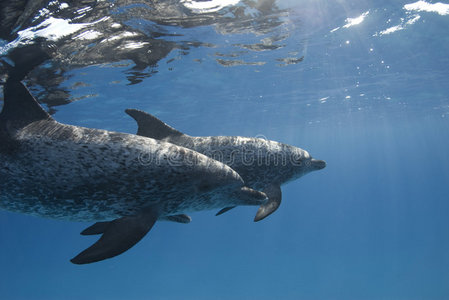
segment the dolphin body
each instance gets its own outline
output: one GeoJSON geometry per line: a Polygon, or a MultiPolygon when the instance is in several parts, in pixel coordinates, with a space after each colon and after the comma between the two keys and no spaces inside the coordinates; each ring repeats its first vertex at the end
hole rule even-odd
{"type": "Polygon", "coordinates": [[[136,135],[86,128],[58,123],[41,107],[19,80],[8,79],[4,88],[4,104],[0,117],[0,207],[7,210],[40,216],[73,221],[101,221],[83,231],[83,235],[103,234],[98,241],[71,260],[75,264],[91,263],[115,256],[129,249],[144,237],[158,219],[188,223],[191,219],[183,213],[236,205],[259,205],[267,200],[265,194],[245,187],[242,178],[230,167],[195,151],[163,141],[136,135]]]}
{"type": "MultiPolygon", "coordinates": [[[[191,149],[225,163],[239,173],[248,186],[264,192],[268,197],[268,201],[260,206],[254,220],[259,221],[271,214],[280,206],[282,196],[280,186],[283,184],[298,178],[312,171],[323,169],[327,164],[322,160],[313,159],[308,152],[300,148],[285,144],[260,138],[252,138],[236,136],[223,136],[195,137],[187,135],[171,127],[157,118],[143,111],[127,108],[126,113],[136,120],[138,124],[137,135],[148,137],[168,142],[191,149]]],[[[236,206],[226,206],[216,214],[220,215],[236,206]]]]}

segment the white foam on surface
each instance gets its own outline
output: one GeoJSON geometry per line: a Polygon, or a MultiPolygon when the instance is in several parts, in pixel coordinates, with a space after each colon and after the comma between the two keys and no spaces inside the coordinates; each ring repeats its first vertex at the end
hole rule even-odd
{"type": "Polygon", "coordinates": [[[184,6],[192,11],[192,12],[197,13],[209,13],[218,11],[228,6],[236,5],[241,1],[239,0],[217,0],[203,1],[181,0],[181,2],[184,6]]]}
{"type": "Polygon", "coordinates": [[[440,15],[449,15],[449,4],[441,3],[442,2],[434,3],[430,3],[421,0],[416,2],[404,5],[404,9],[408,11],[415,11],[422,12],[420,11],[431,12],[435,12],[439,14],[440,15]]]}

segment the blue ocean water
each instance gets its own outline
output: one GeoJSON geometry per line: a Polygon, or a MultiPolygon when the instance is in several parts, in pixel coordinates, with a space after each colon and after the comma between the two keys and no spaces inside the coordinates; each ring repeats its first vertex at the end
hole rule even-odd
{"type": "MultiPolygon", "coordinates": [[[[281,1],[225,1],[217,16],[211,13],[213,9],[193,10],[192,1],[179,1],[192,10],[192,19],[163,21],[163,15],[148,22],[145,17],[132,15],[135,7],[111,1],[116,7],[109,15],[131,14],[119,24],[151,36],[153,40],[125,40],[111,53],[97,50],[101,42],[92,38],[67,50],[55,36],[41,34],[56,45],[58,50],[49,63],[33,71],[25,82],[42,104],[62,123],[132,133],[137,131],[136,123],[123,112],[127,108],[137,108],[150,112],[180,131],[197,136],[220,135],[260,136],[304,148],[314,156],[327,162],[327,167],[283,186],[283,201],[276,213],[257,223],[252,222],[257,207],[240,207],[216,218],[211,210],[192,214],[193,221],[188,225],[159,221],[142,241],[122,255],[99,263],[81,266],[70,264],[69,259],[94,242],[97,237],[82,237],[78,233],[91,224],[50,220],[0,210],[0,298],[6,299],[449,299],[449,13],[449,4],[433,1],[281,1]],[[60,103],[48,100],[48,85],[59,91],[66,91],[69,99],[60,103]],[[136,49],[146,49],[131,57],[115,55],[119,48],[135,49],[125,42],[142,43],[136,49]],[[138,65],[156,51],[167,52],[152,63],[138,65]],[[240,19],[232,7],[245,8],[249,19],[240,19]],[[51,83],[44,81],[46,72],[62,76],[51,83]],[[156,42],[162,40],[174,47],[159,46],[156,42]],[[142,45],[154,45],[149,51],[142,45]]],[[[3,62],[20,39],[13,37],[1,42],[3,62]]],[[[91,23],[104,17],[105,11],[101,9],[96,16],[73,18],[72,24],[91,23]]],[[[73,30],[55,21],[65,15],[55,10],[54,15],[45,15],[61,32],[73,30]]],[[[72,33],[71,37],[98,32],[99,28],[86,27],[72,33]]],[[[50,10],[56,3],[62,12],[73,4],[53,1],[44,5],[50,10]]],[[[103,38],[113,41],[112,34],[103,38]]]]}

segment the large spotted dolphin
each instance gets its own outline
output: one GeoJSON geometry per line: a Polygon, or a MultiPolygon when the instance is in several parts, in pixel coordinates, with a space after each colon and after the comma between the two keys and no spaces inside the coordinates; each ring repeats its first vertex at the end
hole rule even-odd
{"type": "MultiPolygon", "coordinates": [[[[285,183],[298,178],[312,171],[323,169],[327,164],[322,160],[313,159],[307,151],[293,146],[261,138],[253,138],[234,136],[223,136],[195,137],[187,135],[171,127],[154,116],[142,111],[128,108],[125,112],[137,121],[138,125],[137,135],[148,137],[168,142],[191,149],[225,163],[238,172],[249,187],[263,191],[268,197],[268,201],[260,206],[255,217],[254,221],[259,221],[271,214],[278,208],[281,202],[281,185],[285,183]]],[[[226,206],[216,214],[223,213],[236,206],[226,206]]]]}
{"type": "Polygon", "coordinates": [[[230,167],[195,151],[163,141],[137,135],[66,125],[55,121],[37,102],[19,80],[8,79],[4,87],[4,104],[0,116],[0,207],[7,210],[52,218],[77,221],[101,221],[83,231],[84,235],[103,234],[98,241],[71,260],[75,264],[91,263],[115,256],[127,250],[144,237],[158,219],[165,219],[181,222],[189,222],[190,218],[183,213],[236,205],[259,205],[267,200],[266,194],[245,187],[242,178],[230,167]]]}

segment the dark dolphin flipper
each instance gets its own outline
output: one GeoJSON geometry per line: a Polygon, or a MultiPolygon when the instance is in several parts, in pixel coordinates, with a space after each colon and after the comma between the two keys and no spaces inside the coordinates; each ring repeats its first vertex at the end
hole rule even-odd
{"type": "Polygon", "coordinates": [[[75,264],[85,264],[99,261],[116,256],[126,251],[132,247],[144,237],[148,233],[155,223],[157,219],[157,215],[150,211],[136,216],[123,217],[110,222],[101,222],[96,227],[96,223],[82,232],[89,235],[104,229],[104,231],[100,239],[95,243],[72,259],[71,262],[75,264]]]}
{"type": "MultiPolygon", "coordinates": [[[[271,185],[264,190],[264,193],[268,196],[268,201],[260,206],[256,215],[253,221],[257,222],[265,218],[274,212],[280,206],[282,195],[280,185],[271,185]]],[[[230,207],[226,207],[217,212],[216,217],[236,207],[235,205],[230,207]]]]}
{"type": "Polygon", "coordinates": [[[218,212],[217,212],[215,216],[218,216],[236,207],[237,206],[232,206],[230,207],[226,207],[222,209],[218,212]]]}
{"type": "Polygon", "coordinates": [[[191,222],[191,217],[185,214],[180,214],[178,215],[173,215],[164,217],[163,219],[169,221],[186,224],[191,222]]]}
{"type": "Polygon", "coordinates": [[[102,222],[98,222],[83,230],[80,234],[83,235],[95,235],[102,234],[106,231],[107,227],[114,221],[106,221],[102,222]]]}
{"type": "Polygon", "coordinates": [[[265,189],[264,192],[267,196],[268,197],[268,201],[260,206],[254,219],[254,222],[257,222],[265,218],[277,210],[277,209],[280,205],[282,197],[282,193],[280,187],[280,185],[271,185],[265,189]]]}
{"type": "MultiPolygon", "coordinates": [[[[97,222],[89,227],[83,230],[80,234],[83,235],[95,235],[102,234],[106,231],[108,226],[115,221],[104,221],[102,222],[97,222]]],[[[191,217],[185,214],[181,214],[177,215],[167,216],[162,219],[169,221],[186,224],[191,222],[191,217]]]]}

